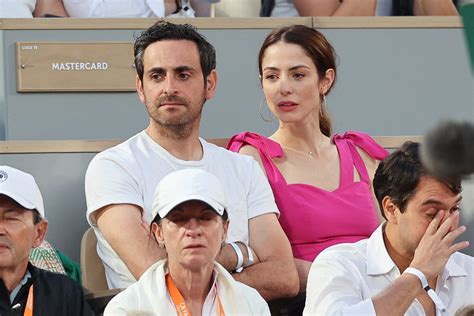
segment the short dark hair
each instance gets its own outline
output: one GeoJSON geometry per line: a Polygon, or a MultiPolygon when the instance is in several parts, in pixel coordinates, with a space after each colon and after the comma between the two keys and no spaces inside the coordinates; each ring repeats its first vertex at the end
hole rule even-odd
{"type": "Polygon", "coordinates": [[[34,209],[30,211],[34,212],[33,213],[33,224],[35,225],[41,222],[43,219],[39,213],[36,209],[34,209]]]}
{"type": "MultiPolygon", "coordinates": [[[[387,196],[391,198],[394,203],[400,210],[403,213],[409,200],[415,193],[415,191],[422,176],[427,176],[436,177],[423,166],[420,157],[420,144],[416,142],[405,142],[399,149],[395,151],[381,162],[376,170],[373,182],[374,191],[381,210],[382,216],[386,219],[383,209],[382,200],[387,196]]],[[[449,187],[453,193],[458,194],[462,189],[460,180],[446,180],[438,179],[449,187]]]]}
{"type": "Polygon", "coordinates": [[[200,63],[202,70],[205,83],[208,76],[216,67],[216,56],[215,49],[212,44],[209,43],[204,36],[198,33],[196,28],[189,24],[175,24],[162,20],[160,20],[152,26],[141,33],[139,37],[135,39],[134,48],[134,62],[136,70],[140,80],[143,80],[144,70],[144,54],[146,49],[149,45],[159,41],[170,40],[188,40],[194,42],[197,46],[200,57],[200,63]]]}

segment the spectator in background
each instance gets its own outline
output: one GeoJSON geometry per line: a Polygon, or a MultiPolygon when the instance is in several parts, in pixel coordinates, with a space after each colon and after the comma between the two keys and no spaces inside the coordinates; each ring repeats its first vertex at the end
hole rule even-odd
{"type": "Polygon", "coordinates": [[[50,0],[0,0],[0,18],[21,18],[42,17],[50,15],[61,17],[66,17],[68,16],[61,2],[62,1],[50,0]]]}
{"type": "Polygon", "coordinates": [[[261,16],[268,16],[280,17],[291,16],[387,16],[409,16],[414,15],[421,16],[458,15],[456,7],[457,0],[324,0],[320,1],[306,0],[262,0],[262,7],[261,16]]]}
{"type": "Polygon", "coordinates": [[[0,18],[56,17],[95,18],[129,18],[152,17],[203,17],[210,16],[210,8],[212,3],[219,2],[219,0],[127,0],[120,1],[112,0],[7,0],[0,0],[0,18]]]}
{"type": "Polygon", "coordinates": [[[259,72],[265,98],[260,104],[261,118],[265,99],[272,114],[278,119],[279,127],[270,138],[254,133],[246,132],[233,136],[228,146],[231,150],[252,156],[261,164],[271,185],[281,215],[279,220],[291,243],[300,282],[300,290],[305,291],[307,276],[312,262],[321,251],[334,244],[352,242],[369,237],[381,219],[371,187],[372,180],[378,161],[389,154],[365,133],[349,132],[342,135],[332,135],[331,124],[327,109],[326,96],[330,93],[336,78],[336,55],[334,49],[323,35],[315,29],[300,25],[294,25],[272,31],[263,42],[258,58],[259,72]]]}
{"type": "MultiPolygon", "coordinates": [[[[116,18],[163,17],[179,13],[185,16],[194,17],[194,11],[187,0],[158,0],[123,0],[119,1],[113,0],[55,0],[63,3],[70,17],[85,18],[116,18]]],[[[201,2],[204,0],[196,0],[201,2]]]]}
{"type": "Polygon", "coordinates": [[[29,261],[29,254],[32,248],[39,246],[43,241],[47,231],[48,223],[44,218],[44,209],[42,197],[34,178],[29,174],[8,166],[0,166],[0,315],[91,315],[89,307],[85,301],[82,288],[74,281],[67,276],[51,272],[34,267],[29,261]]]}
{"type": "Polygon", "coordinates": [[[455,243],[455,239],[465,232],[466,227],[459,226],[461,191],[460,181],[445,181],[435,178],[425,169],[420,160],[419,144],[407,142],[382,162],[377,169],[374,179],[374,189],[383,215],[386,219],[368,239],[351,244],[340,244],[327,249],[317,257],[311,268],[308,280],[305,315],[404,315],[408,316],[427,315],[452,315],[460,308],[474,303],[474,258],[459,252],[470,244],[466,241],[455,243]]]}

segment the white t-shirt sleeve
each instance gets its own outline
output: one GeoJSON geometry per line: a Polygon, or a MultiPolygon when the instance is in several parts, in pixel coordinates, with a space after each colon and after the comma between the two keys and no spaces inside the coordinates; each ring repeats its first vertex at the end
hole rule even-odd
{"type": "Polygon", "coordinates": [[[142,195],[137,180],[130,171],[133,166],[129,163],[128,165],[118,159],[101,154],[98,154],[91,162],[87,170],[85,180],[85,189],[87,205],[87,218],[90,224],[96,226],[92,213],[105,206],[113,204],[133,204],[138,206],[144,208],[142,195]]]}
{"type": "Polygon", "coordinates": [[[251,159],[248,182],[249,180],[249,187],[247,199],[248,214],[248,218],[250,219],[257,216],[269,213],[274,213],[278,216],[280,214],[274,199],[273,193],[266,177],[262,169],[254,159],[251,159]]]}
{"type": "Polygon", "coordinates": [[[311,267],[308,277],[306,293],[306,300],[303,315],[339,315],[343,316],[350,315],[357,315],[376,316],[375,309],[371,298],[365,300],[361,295],[360,283],[357,279],[358,272],[354,265],[348,260],[343,260],[340,254],[334,255],[333,251],[329,253],[322,252],[315,260],[311,267]]]}

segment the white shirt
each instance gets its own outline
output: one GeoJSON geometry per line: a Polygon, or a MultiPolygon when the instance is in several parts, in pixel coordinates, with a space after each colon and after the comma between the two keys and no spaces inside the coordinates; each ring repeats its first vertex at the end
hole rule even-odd
{"type": "MultiPolygon", "coordinates": [[[[140,278],[137,282],[133,284],[122,292],[116,295],[109,303],[104,312],[104,316],[147,315],[177,315],[176,309],[171,299],[165,283],[166,260],[160,260],[149,268],[140,278]]],[[[221,266],[215,262],[215,283],[205,301],[202,314],[212,316],[217,315],[217,306],[215,298],[219,296],[225,315],[270,315],[268,305],[256,290],[244,284],[237,281],[221,266]]]]}
{"type": "Polygon", "coordinates": [[[64,6],[70,17],[87,18],[121,18],[156,17],[164,17],[165,13],[165,9],[163,0],[63,0],[64,6]]]}
{"type": "Polygon", "coordinates": [[[0,18],[31,18],[33,17],[32,13],[34,12],[36,4],[36,0],[0,0],[0,18]]]}
{"type": "Polygon", "coordinates": [[[86,173],[85,183],[87,206],[87,220],[94,229],[98,240],[97,251],[104,264],[109,288],[125,288],[136,281],[127,267],[107,242],[97,226],[92,213],[105,206],[113,204],[131,204],[139,206],[143,211],[143,218],[146,223],[151,223],[151,213],[154,193],[159,182],[164,176],[174,171],[186,168],[199,168],[207,171],[217,176],[223,184],[225,194],[229,207],[228,211],[230,222],[228,233],[228,241],[241,241],[245,243],[249,242],[248,220],[267,213],[274,213],[279,214],[270,186],[261,168],[253,158],[232,152],[200,139],[203,149],[203,158],[198,161],[185,161],[176,158],[149,137],[146,132],[142,131],[128,140],[95,156],[91,162],[86,173]]]}
{"type": "MultiPolygon", "coordinates": [[[[371,298],[388,286],[401,275],[385,248],[382,231],[382,224],[369,238],[353,244],[341,244],[330,247],[323,251],[312,264],[308,278],[304,315],[376,315],[371,298]]],[[[455,253],[450,258],[438,279],[435,291],[446,306],[449,315],[454,315],[459,308],[474,303],[474,258],[461,253],[455,253]]],[[[414,316],[425,315],[422,305],[415,299],[406,312],[406,316],[414,316]]],[[[437,315],[441,315],[438,310],[437,315]]]]}
{"type": "MultiPolygon", "coordinates": [[[[70,17],[85,18],[114,18],[165,17],[165,6],[163,0],[63,0],[64,6],[70,17]]],[[[190,8],[186,11],[180,11],[180,13],[176,15],[169,15],[173,17],[194,17],[195,13],[188,0],[180,0],[181,6],[186,6],[190,8]]],[[[213,3],[221,1],[219,0],[199,0],[199,2],[206,3],[213,3]]]]}

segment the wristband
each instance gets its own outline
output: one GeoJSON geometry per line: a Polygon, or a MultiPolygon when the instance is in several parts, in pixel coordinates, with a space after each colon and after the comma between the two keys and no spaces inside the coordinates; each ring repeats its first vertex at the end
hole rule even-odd
{"type": "Polygon", "coordinates": [[[240,273],[243,269],[243,254],[236,242],[231,242],[230,244],[233,248],[237,256],[237,264],[235,270],[235,272],[240,273]]]}
{"type": "Polygon", "coordinates": [[[446,312],[446,308],[445,306],[439,297],[436,293],[429,285],[426,277],[423,272],[415,268],[409,267],[402,273],[406,273],[414,275],[418,277],[418,278],[421,282],[422,288],[426,291],[428,295],[435,304],[438,309],[442,312],[446,312]]]}
{"type": "Polygon", "coordinates": [[[245,264],[244,267],[248,267],[251,266],[254,262],[253,252],[251,248],[251,247],[246,244],[243,244],[246,246],[247,250],[248,260],[245,264]]]}

